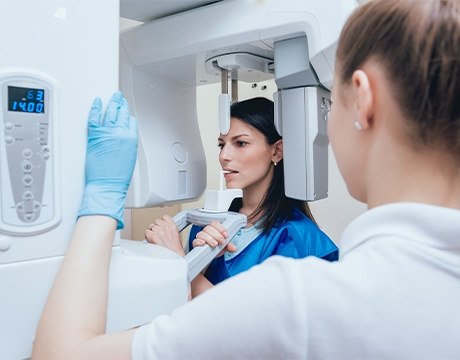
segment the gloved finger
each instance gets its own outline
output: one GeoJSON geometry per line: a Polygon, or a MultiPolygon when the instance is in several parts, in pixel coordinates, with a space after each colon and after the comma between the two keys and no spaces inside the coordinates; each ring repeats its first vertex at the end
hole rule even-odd
{"type": "Polygon", "coordinates": [[[132,136],[137,138],[138,136],[138,123],[136,118],[132,116],[130,116],[128,120],[128,127],[131,132],[131,134],[132,136]]]}
{"type": "Polygon", "coordinates": [[[118,112],[122,102],[123,98],[121,91],[116,91],[112,96],[107,106],[102,125],[105,126],[112,126],[116,125],[118,118],[118,112]]]}
{"type": "Polygon", "coordinates": [[[101,115],[102,107],[102,101],[100,97],[96,97],[93,101],[88,117],[88,125],[91,126],[99,126],[100,124],[101,115]]]}
{"type": "Polygon", "coordinates": [[[120,126],[129,127],[130,116],[128,103],[124,97],[120,102],[117,117],[117,121],[120,126]]]}

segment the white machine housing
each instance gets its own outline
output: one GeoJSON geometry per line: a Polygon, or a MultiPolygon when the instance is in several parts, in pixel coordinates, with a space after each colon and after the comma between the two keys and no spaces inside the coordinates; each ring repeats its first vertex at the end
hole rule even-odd
{"type": "MultiPolygon", "coordinates": [[[[221,68],[238,73],[238,80],[254,82],[275,78],[280,91],[275,97],[277,108],[277,126],[285,139],[284,152],[286,195],[298,199],[315,200],[327,197],[327,161],[328,141],[326,131],[327,118],[330,107],[330,87],[332,83],[336,40],[345,19],[356,6],[355,0],[332,0],[316,1],[294,0],[235,0],[219,2],[137,26],[121,34],[121,62],[120,71],[121,87],[133,105],[140,125],[142,140],[138,166],[128,201],[128,206],[151,206],[160,204],[151,195],[150,184],[162,182],[165,187],[184,188],[176,184],[178,176],[174,174],[168,176],[169,183],[155,176],[157,166],[168,169],[188,166],[189,172],[204,172],[204,165],[195,160],[199,157],[199,149],[186,145],[195,134],[186,125],[174,126],[175,130],[184,134],[178,149],[184,160],[181,164],[174,152],[174,143],[164,133],[148,131],[154,126],[165,126],[157,123],[160,115],[179,125],[182,120],[196,121],[194,107],[196,86],[221,81],[221,68]]],[[[185,190],[197,194],[202,190],[194,184],[185,186],[185,190]]],[[[151,16],[146,12],[136,20],[144,20],[151,16]]],[[[121,0],[122,4],[134,4],[134,0],[121,0]]]]}
{"type": "MultiPolygon", "coordinates": [[[[55,0],[39,1],[16,0],[0,2],[0,41],[2,45],[0,56],[0,318],[0,359],[25,359],[30,357],[37,324],[49,291],[66,249],[74,227],[84,185],[84,170],[87,135],[87,117],[92,100],[98,95],[106,102],[118,87],[119,3],[111,0],[90,1],[55,0]]],[[[188,298],[187,262],[182,258],[164,249],[143,243],[119,239],[118,234],[114,242],[111,267],[109,306],[107,330],[114,331],[137,326],[186,302],[188,298]]]]}

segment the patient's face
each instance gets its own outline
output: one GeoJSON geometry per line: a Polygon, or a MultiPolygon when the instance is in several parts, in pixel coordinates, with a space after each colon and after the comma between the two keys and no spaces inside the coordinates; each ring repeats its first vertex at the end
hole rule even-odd
{"type": "Polygon", "coordinates": [[[274,149],[274,145],[269,145],[265,137],[261,132],[237,118],[231,118],[230,129],[228,134],[220,136],[218,140],[220,150],[219,161],[224,172],[227,188],[240,188],[246,191],[265,191],[268,187],[271,181],[273,175],[272,156],[274,149]]]}

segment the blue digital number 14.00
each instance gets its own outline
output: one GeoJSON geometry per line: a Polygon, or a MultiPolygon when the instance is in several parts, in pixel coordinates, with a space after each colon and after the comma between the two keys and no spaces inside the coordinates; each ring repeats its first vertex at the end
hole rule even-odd
{"type": "Polygon", "coordinates": [[[42,102],[36,103],[32,101],[28,102],[22,101],[13,101],[12,107],[12,111],[17,111],[33,113],[43,113],[44,106],[42,102]]]}

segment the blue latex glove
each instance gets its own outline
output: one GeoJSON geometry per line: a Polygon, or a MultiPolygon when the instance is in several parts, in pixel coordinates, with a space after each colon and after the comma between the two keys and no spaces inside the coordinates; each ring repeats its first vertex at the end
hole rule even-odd
{"type": "Polygon", "coordinates": [[[104,215],[109,216],[117,220],[117,230],[123,228],[123,213],[126,196],[136,161],[138,138],[137,122],[135,118],[130,116],[127,102],[123,97],[121,92],[117,91],[113,95],[108,105],[104,116],[102,118],[102,102],[100,98],[94,99],[88,118],[88,139],[86,159],[86,184],[78,216],[93,215],[104,215]]]}

